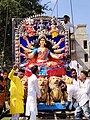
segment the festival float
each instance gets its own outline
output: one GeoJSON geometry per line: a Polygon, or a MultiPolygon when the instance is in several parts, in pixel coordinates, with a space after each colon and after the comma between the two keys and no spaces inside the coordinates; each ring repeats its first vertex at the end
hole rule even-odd
{"type": "MultiPolygon", "coordinates": [[[[40,15],[36,15],[34,16],[29,17],[22,19],[12,19],[12,25],[13,29],[12,32],[13,36],[12,37],[14,41],[13,42],[12,49],[13,47],[13,58],[14,62],[19,64],[19,67],[21,67],[25,69],[25,77],[22,81],[23,84],[25,89],[25,92],[26,94],[27,92],[28,77],[31,75],[30,67],[34,65],[38,65],[40,67],[40,71],[38,74],[38,83],[41,91],[42,97],[37,101],[39,101],[38,106],[38,110],[42,111],[45,110],[45,111],[50,110],[65,110],[66,102],[65,102],[67,99],[67,93],[62,93],[62,92],[58,86],[58,84],[61,78],[66,75],[66,71],[64,67],[66,61],[65,60],[66,57],[69,53],[70,55],[70,46],[69,35],[69,31],[66,27],[66,25],[63,18],[59,18],[47,16],[40,15]]],[[[25,99],[27,95],[25,94],[25,99]]]]}

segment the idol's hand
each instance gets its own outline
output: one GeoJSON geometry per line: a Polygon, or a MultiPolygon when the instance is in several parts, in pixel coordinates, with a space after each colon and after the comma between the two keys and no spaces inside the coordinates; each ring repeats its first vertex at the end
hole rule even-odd
{"type": "Polygon", "coordinates": [[[29,39],[25,36],[22,38],[27,41],[29,39]]]}
{"type": "Polygon", "coordinates": [[[66,39],[62,38],[61,37],[60,42],[62,42],[66,39]]]}

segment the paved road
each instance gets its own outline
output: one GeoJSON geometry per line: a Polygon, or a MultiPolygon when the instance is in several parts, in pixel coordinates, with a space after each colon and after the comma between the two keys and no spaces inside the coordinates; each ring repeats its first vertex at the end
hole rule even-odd
{"type": "MultiPolygon", "coordinates": [[[[49,111],[51,112],[39,112],[39,115],[37,116],[37,120],[75,120],[74,117],[74,112],[69,112],[71,111],[64,113],[66,112],[59,112],[61,111],[57,112],[49,111]]],[[[11,120],[11,117],[4,117],[0,120],[11,120]]],[[[20,119],[18,120],[28,120],[24,117],[20,117],[20,119]]],[[[86,120],[83,116],[83,119],[81,120],[86,120]]]]}
{"type": "MultiPolygon", "coordinates": [[[[36,119],[38,120],[75,120],[74,116],[74,112],[65,112],[67,113],[61,112],[52,112],[48,113],[43,113],[39,114],[39,118],[36,119]]],[[[81,120],[86,120],[83,116],[83,119],[81,120]]]]}

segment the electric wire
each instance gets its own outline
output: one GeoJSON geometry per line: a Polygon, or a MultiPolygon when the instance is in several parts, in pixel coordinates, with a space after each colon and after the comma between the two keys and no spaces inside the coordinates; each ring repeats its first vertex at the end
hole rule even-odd
{"type": "MultiPolygon", "coordinates": [[[[57,5],[58,4],[58,0],[56,0],[54,7],[53,6],[52,13],[51,13],[51,17],[52,16],[56,6],[57,5],[57,7],[59,6],[57,5]]],[[[57,13],[57,17],[58,17],[58,13],[57,13]]],[[[58,8],[57,8],[58,11],[58,8]]],[[[59,12],[57,11],[57,12],[59,12]]]]}

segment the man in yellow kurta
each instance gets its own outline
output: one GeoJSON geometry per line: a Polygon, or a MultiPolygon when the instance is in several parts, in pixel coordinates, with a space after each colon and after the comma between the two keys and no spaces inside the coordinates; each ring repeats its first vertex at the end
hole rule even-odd
{"type": "Polygon", "coordinates": [[[24,90],[21,80],[24,76],[24,70],[20,69],[19,68],[17,76],[14,75],[15,71],[18,67],[18,65],[14,65],[13,68],[9,74],[8,78],[11,80],[10,89],[10,112],[12,115],[12,120],[18,120],[19,116],[20,113],[24,113],[24,90]]]}

